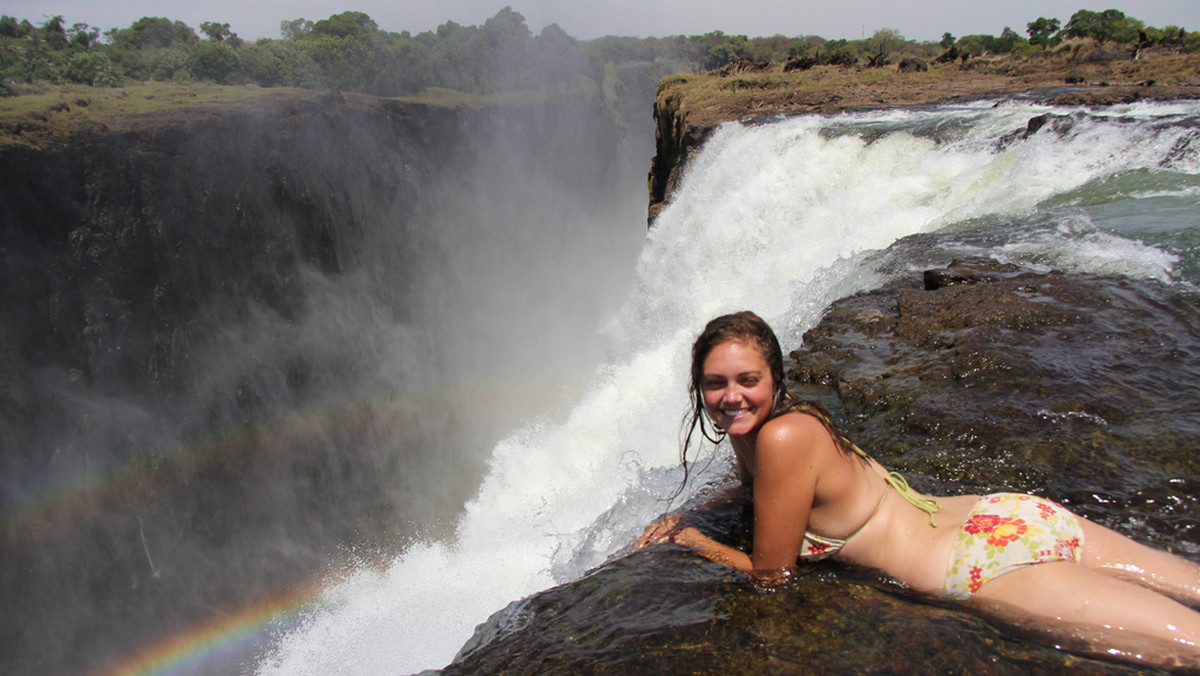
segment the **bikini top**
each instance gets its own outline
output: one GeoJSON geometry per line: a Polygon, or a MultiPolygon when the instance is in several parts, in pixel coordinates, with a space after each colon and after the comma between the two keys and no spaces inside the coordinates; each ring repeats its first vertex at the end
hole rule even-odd
{"type": "Polygon", "coordinates": [[[807,561],[817,561],[836,555],[848,542],[865,528],[879,511],[889,491],[893,490],[916,507],[929,515],[930,524],[936,528],[934,514],[942,508],[935,500],[922,496],[909,486],[905,478],[897,472],[890,472],[885,478],[886,485],[885,490],[875,508],[862,525],[844,539],[825,537],[806,529],[798,557],[807,561]]]}
{"type": "MultiPolygon", "coordinates": [[[[893,490],[916,508],[928,514],[931,526],[938,527],[933,515],[941,509],[941,505],[935,500],[921,495],[909,486],[905,478],[897,472],[889,472],[885,477],[885,490],[875,508],[862,525],[844,539],[829,538],[810,531],[806,531],[801,546],[799,558],[809,561],[816,561],[836,555],[850,540],[864,529],[879,511],[889,491],[893,490]]],[[[826,415],[817,408],[801,401],[787,408],[789,412],[803,412],[815,417],[845,446],[864,459],[871,460],[869,455],[839,432],[826,415]]]]}

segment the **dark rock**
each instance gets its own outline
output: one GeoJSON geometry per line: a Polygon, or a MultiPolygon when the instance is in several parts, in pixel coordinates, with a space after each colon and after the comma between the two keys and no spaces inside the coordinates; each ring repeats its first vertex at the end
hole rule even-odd
{"type": "Polygon", "coordinates": [[[957,46],[952,46],[935,58],[935,62],[941,64],[952,63],[961,58],[965,58],[966,54],[959,50],[957,46]]]}
{"type": "Polygon", "coordinates": [[[1053,132],[1060,137],[1064,136],[1074,128],[1079,119],[1074,116],[1047,113],[1033,117],[1029,121],[1025,129],[1012,132],[1000,138],[996,144],[997,150],[1002,150],[1017,141],[1026,140],[1041,130],[1048,124],[1053,132]]]}
{"type": "Polygon", "coordinates": [[[900,72],[924,72],[928,70],[928,66],[923,60],[910,57],[906,57],[900,61],[898,68],[900,72]]]}
{"type": "Polygon", "coordinates": [[[784,72],[790,72],[796,70],[808,70],[818,65],[818,60],[815,56],[809,55],[791,58],[784,64],[784,72]]]}
{"type": "Polygon", "coordinates": [[[510,673],[667,674],[857,674],[861,673],[926,674],[988,673],[993,674],[1137,674],[1135,669],[1079,657],[1047,645],[1015,641],[965,608],[914,595],[866,571],[828,563],[811,564],[771,593],[763,593],[726,567],[701,559],[677,546],[650,548],[602,567],[583,579],[515,602],[482,625],[454,662],[440,672],[447,676],[510,673]]]}
{"type": "Polygon", "coordinates": [[[738,58],[719,68],[714,71],[716,74],[725,76],[767,71],[771,66],[770,60],[744,58],[738,58]]]}
{"type": "Polygon", "coordinates": [[[700,127],[686,124],[686,117],[677,107],[678,102],[670,97],[663,97],[655,101],[654,114],[656,125],[657,151],[653,159],[648,177],[650,206],[647,221],[652,224],[658,213],[665,207],[683,175],[683,169],[688,159],[698,151],[706,140],[715,132],[716,127],[700,127]]]}
{"type": "Polygon", "coordinates": [[[946,268],[926,270],[923,274],[925,290],[931,291],[957,284],[970,284],[991,281],[995,281],[1020,273],[1021,269],[1014,265],[998,265],[989,261],[982,265],[977,261],[956,261],[946,268]]]}

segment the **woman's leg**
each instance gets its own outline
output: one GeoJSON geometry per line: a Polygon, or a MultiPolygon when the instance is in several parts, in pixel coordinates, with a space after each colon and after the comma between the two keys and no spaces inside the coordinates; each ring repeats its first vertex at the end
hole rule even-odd
{"type": "Polygon", "coordinates": [[[973,604],[1023,626],[1059,636],[1084,640],[1092,652],[1168,666],[1200,667],[1200,614],[1163,594],[1093,568],[1071,562],[1053,562],[1030,565],[1012,571],[985,583],[971,599],[973,604]],[[1033,622],[1014,620],[1023,616],[1033,622]]]}
{"type": "Polygon", "coordinates": [[[1135,582],[1187,603],[1200,604],[1200,566],[1186,559],[1136,542],[1114,531],[1080,517],[1079,521],[1084,531],[1084,543],[1081,563],[1090,568],[1121,579],[1135,582]]]}

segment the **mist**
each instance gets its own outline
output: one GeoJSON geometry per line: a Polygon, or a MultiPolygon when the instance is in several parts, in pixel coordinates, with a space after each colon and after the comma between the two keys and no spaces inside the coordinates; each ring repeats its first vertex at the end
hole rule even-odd
{"type": "Polygon", "coordinates": [[[221,123],[98,141],[17,181],[4,209],[6,303],[0,323],[3,446],[5,653],[6,673],[78,673],[102,667],[251,605],[398,554],[414,541],[444,538],[479,485],[495,442],[525,424],[558,416],[603,355],[602,327],[624,297],[645,232],[645,172],[654,148],[649,104],[640,119],[619,120],[594,100],[580,95],[535,105],[477,111],[360,107],[352,98],[324,100],[316,108],[287,111],[286,121],[232,116],[221,123]],[[37,211],[56,185],[55,208],[37,211]]]}

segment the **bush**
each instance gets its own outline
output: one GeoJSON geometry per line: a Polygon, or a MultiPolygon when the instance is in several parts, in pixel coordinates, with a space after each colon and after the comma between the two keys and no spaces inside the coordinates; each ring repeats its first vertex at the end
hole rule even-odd
{"type": "Polygon", "coordinates": [[[202,80],[208,80],[223,84],[227,84],[231,75],[238,71],[238,57],[234,50],[228,43],[221,41],[205,41],[198,43],[191,48],[188,63],[188,70],[195,79],[202,80]]]}
{"type": "Polygon", "coordinates": [[[1020,57],[1027,57],[1046,52],[1043,46],[1029,42],[1021,42],[1014,47],[1011,52],[1012,55],[1020,57]]]}
{"type": "Polygon", "coordinates": [[[307,55],[291,41],[281,41],[266,39],[261,39],[255,43],[241,48],[238,52],[239,66],[245,79],[265,87],[274,86],[312,86],[314,65],[307,55]]]}
{"type": "Polygon", "coordinates": [[[105,86],[110,85],[115,81],[111,63],[104,54],[85,53],[77,54],[70,58],[64,70],[64,76],[68,81],[80,84],[105,86]]]}
{"type": "Polygon", "coordinates": [[[1062,34],[1067,37],[1090,37],[1099,41],[1111,41],[1127,43],[1136,42],[1144,25],[1141,21],[1127,16],[1119,10],[1110,9],[1102,12],[1079,10],[1071,18],[1063,29],[1062,34]]]}

